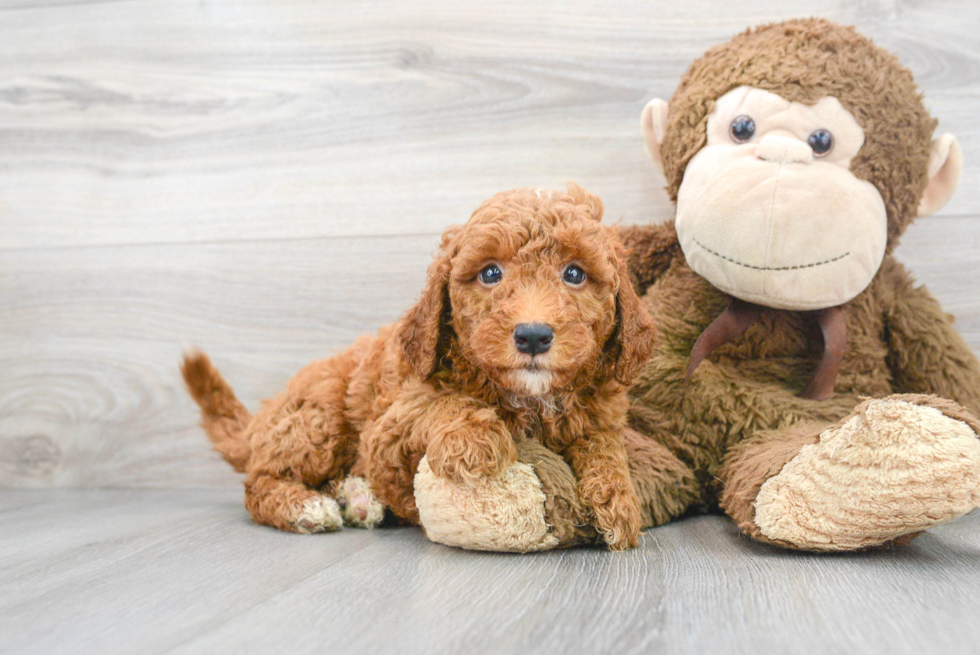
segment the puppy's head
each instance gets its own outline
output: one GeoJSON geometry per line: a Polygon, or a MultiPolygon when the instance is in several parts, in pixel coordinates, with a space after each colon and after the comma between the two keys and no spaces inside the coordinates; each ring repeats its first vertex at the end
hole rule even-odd
{"type": "Polygon", "coordinates": [[[519,189],[495,195],[478,208],[467,223],[445,231],[440,252],[429,271],[429,280],[420,300],[402,320],[399,334],[406,356],[419,376],[427,377],[441,367],[440,358],[451,349],[505,390],[523,396],[545,396],[578,380],[584,375],[630,383],[652,348],[653,324],[633,289],[625,266],[624,250],[613,228],[601,225],[602,201],[572,183],[566,193],[536,189],[519,189]]]}

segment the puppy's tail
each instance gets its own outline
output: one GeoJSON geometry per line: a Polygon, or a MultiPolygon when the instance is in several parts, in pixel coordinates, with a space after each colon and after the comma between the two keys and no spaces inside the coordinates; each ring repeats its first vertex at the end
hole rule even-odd
{"type": "Polygon", "coordinates": [[[250,414],[237,398],[231,388],[205,354],[198,351],[186,351],[180,368],[189,393],[201,409],[202,418],[201,423],[216,451],[238,472],[244,472],[250,453],[250,447],[244,437],[244,431],[251,418],[250,414]]]}

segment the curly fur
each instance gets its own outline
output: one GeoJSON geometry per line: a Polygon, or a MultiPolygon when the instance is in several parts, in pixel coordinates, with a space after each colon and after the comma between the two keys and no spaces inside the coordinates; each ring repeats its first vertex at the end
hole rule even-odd
{"type": "Polygon", "coordinates": [[[578,478],[578,490],[595,526],[613,549],[636,546],[642,517],[625,452],[626,391],[653,345],[653,323],[633,290],[626,267],[625,252],[614,229],[601,224],[601,201],[572,183],[566,193],[520,189],[496,195],[484,203],[465,224],[447,229],[420,298],[398,323],[362,338],[343,354],[308,365],[291,381],[286,389],[251,418],[204,354],[187,355],[182,368],[189,391],[202,408],[203,424],[215,447],[236,469],[246,471],[246,506],[256,521],[290,531],[317,532],[302,512],[349,475],[365,477],[378,498],[402,521],[418,523],[412,481],[423,455],[435,474],[461,483],[499,474],[518,459],[516,443],[532,439],[565,458],[578,478]],[[525,322],[547,323],[555,332],[549,352],[532,357],[516,351],[513,328],[525,322]],[[562,283],[564,267],[573,262],[585,269],[588,279],[581,289],[562,283]],[[500,284],[489,287],[478,282],[478,272],[493,261],[505,271],[500,284]]]}

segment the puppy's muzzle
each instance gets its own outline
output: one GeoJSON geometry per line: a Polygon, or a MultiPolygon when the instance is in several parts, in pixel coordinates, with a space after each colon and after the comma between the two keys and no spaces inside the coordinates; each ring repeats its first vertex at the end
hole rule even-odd
{"type": "Polygon", "coordinates": [[[514,331],[513,336],[516,347],[519,352],[533,356],[547,352],[550,348],[554,338],[554,334],[552,328],[546,324],[538,323],[525,323],[517,326],[514,331]]]}

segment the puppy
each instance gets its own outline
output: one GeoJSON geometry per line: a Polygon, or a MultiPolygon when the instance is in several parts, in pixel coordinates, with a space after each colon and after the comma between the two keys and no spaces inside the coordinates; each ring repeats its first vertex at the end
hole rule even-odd
{"type": "Polygon", "coordinates": [[[566,193],[529,189],[506,191],[487,200],[464,225],[447,229],[419,301],[396,323],[359,340],[344,353],[306,366],[285,389],[252,417],[203,353],[187,355],[181,368],[187,387],[202,411],[202,424],[218,452],[238,471],[246,473],[245,505],[256,522],[295,532],[319,532],[347,525],[369,527],[380,523],[386,507],[403,522],[418,523],[412,480],[423,455],[434,474],[460,483],[498,474],[517,460],[515,440],[535,439],[565,458],[577,476],[580,496],[594,516],[594,524],[613,550],[637,546],[641,520],[639,502],[630,478],[622,434],[626,424],[626,389],[652,348],[653,324],[631,286],[616,229],[601,225],[601,200],[571,183],[566,193]]]}

